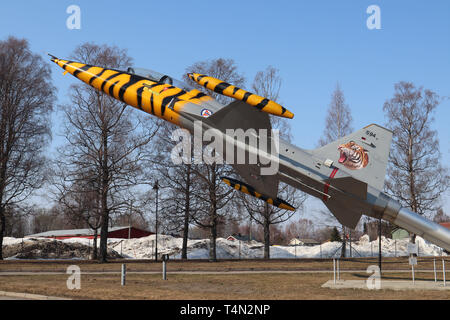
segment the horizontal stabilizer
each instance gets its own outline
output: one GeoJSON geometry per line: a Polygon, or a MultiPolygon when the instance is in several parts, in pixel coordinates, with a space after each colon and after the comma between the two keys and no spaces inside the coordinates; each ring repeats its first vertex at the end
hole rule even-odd
{"type": "Polygon", "coordinates": [[[338,198],[331,198],[324,202],[325,205],[341,224],[354,230],[362,215],[363,209],[358,207],[357,202],[353,201],[351,197],[346,196],[342,196],[338,198]]]}
{"type": "Polygon", "coordinates": [[[354,178],[349,176],[349,177],[336,178],[331,181],[331,185],[334,187],[343,191],[351,194],[361,199],[366,199],[367,197],[367,183],[358,180],[354,178]]]}

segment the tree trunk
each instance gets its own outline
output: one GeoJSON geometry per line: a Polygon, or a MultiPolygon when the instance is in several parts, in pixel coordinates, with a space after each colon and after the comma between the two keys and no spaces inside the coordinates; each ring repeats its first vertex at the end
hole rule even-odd
{"type": "Polygon", "coordinates": [[[210,237],[209,256],[209,261],[215,262],[217,261],[216,248],[217,228],[217,218],[213,216],[213,220],[211,224],[210,231],[210,237]]]}
{"type": "Polygon", "coordinates": [[[270,259],[270,223],[269,208],[267,203],[265,204],[264,213],[264,259],[270,259]]]}
{"type": "Polygon", "coordinates": [[[264,259],[270,259],[270,224],[268,218],[265,218],[264,221],[264,259]]]}
{"type": "MultiPolygon", "coordinates": [[[[0,260],[3,260],[3,239],[5,235],[6,227],[5,205],[3,202],[3,198],[6,186],[6,162],[3,161],[1,166],[0,183],[0,260]]],[[[1,153],[3,158],[5,157],[3,152],[1,153]]],[[[3,150],[3,143],[1,146],[2,152],[3,150]]],[[[3,132],[2,131],[2,136],[4,136],[3,132]]]]}
{"type": "Polygon", "coordinates": [[[101,210],[102,214],[102,219],[100,239],[100,262],[107,262],[107,243],[108,233],[109,221],[108,196],[108,184],[109,180],[108,163],[108,151],[107,130],[103,128],[103,148],[102,171],[102,187],[101,202],[102,206],[101,210]]]}
{"type": "Polygon", "coordinates": [[[6,169],[6,165],[4,162],[2,165],[2,171],[0,177],[0,183],[1,181],[0,188],[0,260],[3,260],[3,239],[5,235],[6,227],[5,205],[4,205],[3,201],[3,197],[5,189],[6,169]]]}
{"type": "Polygon", "coordinates": [[[344,226],[342,226],[343,234],[342,239],[341,256],[343,258],[347,257],[346,256],[346,230],[344,226]]]}
{"type": "MultiPolygon", "coordinates": [[[[411,207],[412,211],[417,212],[418,212],[417,200],[416,199],[415,194],[416,196],[415,183],[414,171],[413,158],[413,149],[412,137],[410,136],[408,140],[408,158],[409,174],[410,192],[410,196],[412,201],[411,203],[411,207]]],[[[410,233],[410,242],[414,244],[415,244],[416,236],[414,233],[410,233]]],[[[410,257],[412,257],[416,256],[413,252],[412,254],[411,252],[410,257]]]]}
{"type": "Polygon", "coordinates": [[[187,248],[188,242],[189,224],[189,210],[187,209],[185,209],[184,225],[183,234],[182,252],[182,256],[181,258],[185,260],[187,259],[187,248]]]}
{"type": "Polygon", "coordinates": [[[210,194],[211,204],[210,211],[211,209],[210,216],[211,220],[210,231],[210,246],[209,251],[210,261],[217,261],[216,249],[217,227],[217,210],[216,187],[216,178],[215,163],[211,167],[212,174],[210,188],[210,194]]]}
{"type": "Polygon", "coordinates": [[[98,256],[97,251],[97,243],[98,229],[96,229],[98,228],[94,229],[93,248],[93,253],[92,260],[97,260],[98,256]]]}
{"type": "Polygon", "coordinates": [[[190,185],[191,165],[187,164],[186,182],[185,193],[185,212],[184,216],[183,237],[182,250],[182,254],[181,258],[186,260],[187,258],[187,246],[189,229],[190,207],[190,185]]]}
{"type": "Polygon", "coordinates": [[[107,242],[108,232],[109,216],[108,211],[104,212],[102,218],[102,222],[100,236],[100,250],[99,261],[103,263],[108,261],[107,260],[107,242]]]}
{"type": "Polygon", "coordinates": [[[3,240],[5,232],[6,226],[6,220],[4,212],[5,211],[3,206],[0,206],[0,260],[3,260],[3,250],[2,252],[3,244],[3,240]]]}

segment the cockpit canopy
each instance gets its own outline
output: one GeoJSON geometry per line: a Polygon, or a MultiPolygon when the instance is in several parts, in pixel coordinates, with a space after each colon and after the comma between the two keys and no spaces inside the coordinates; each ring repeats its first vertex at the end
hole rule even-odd
{"type": "Polygon", "coordinates": [[[168,84],[172,85],[181,89],[188,91],[195,89],[195,88],[188,84],[178,80],[174,79],[171,77],[152,70],[141,68],[128,67],[127,72],[141,76],[146,78],[152,81],[157,82],[168,84]]]}

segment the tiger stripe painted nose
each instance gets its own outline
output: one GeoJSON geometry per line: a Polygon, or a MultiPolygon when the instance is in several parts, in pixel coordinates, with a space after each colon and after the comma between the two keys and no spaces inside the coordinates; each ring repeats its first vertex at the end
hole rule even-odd
{"type": "Polygon", "coordinates": [[[76,77],[87,84],[127,104],[175,124],[180,126],[179,117],[179,113],[187,103],[196,104],[211,101],[212,98],[196,90],[187,91],[166,83],[159,82],[151,80],[142,76],[118,70],[100,67],[73,61],[60,59],[52,56],[52,61],[65,70],[64,74],[69,73],[76,77]]]}

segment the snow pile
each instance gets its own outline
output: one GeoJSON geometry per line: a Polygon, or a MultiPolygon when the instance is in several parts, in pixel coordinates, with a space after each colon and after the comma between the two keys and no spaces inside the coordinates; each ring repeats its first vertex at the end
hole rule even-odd
{"type": "MultiPolygon", "coordinates": [[[[341,242],[327,242],[320,245],[312,246],[270,246],[270,253],[271,258],[328,258],[341,256],[341,242]]],[[[218,259],[234,259],[238,258],[247,259],[256,259],[264,257],[264,244],[255,241],[249,242],[232,241],[222,238],[218,238],[216,242],[216,253],[218,259]]],[[[155,235],[136,239],[123,240],[119,239],[110,239],[109,246],[125,258],[138,259],[149,259],[154,258],[155,246],[155,235]]],[[[181,259],[182,238],[177,238],[165,235],[158,235],[158,255],[169,254],[172,259],[181,259]]],[[[351,257],[369,257],[378,255],[378,240],[369,241],[369,237],[365,235],[358,241],[351,244],[351,257]]],[[[384,257],[408,256],[407,247],[409,239],[398,240],[394,240],[382,237],[382,253],[384,257]]],[[[200,240],[188,240],[188,259],[209,259],[209,239],[202,239],[200,240]]],[[[418,236],[416,242],[419,248],[419,256],[439,256],[443,254],[441,248],[426,241],[418,236]]],[[[350,244],[347,242],[346,252],[346,256],[350,257],[350,244]]]]}
{"type": "MultiPolygon", "coordinates": [[[[270,258],[329,258],[341,256],[341,242],[326,242],[321,245],[311,246],[270,246],[270,258]]],[[[249,242],[232,241],[222,238],[218,238],[216,244],[216,253],[218,259],[258,259],[264,257],[264,244],[255,241],[249,242]]],[[[154,258],[155,246],[155,235],[150,235],[152,236],[136,239],[123,240],[119,239],[110,239],[109,246],[125,258],[138,259],[150,259],[154,258]]],[[[180,259],[183,239],[164,235],[158,235],[158,255],[169,254],[172,259],[180,259]]],[[[366,234],[358,241],[352,243],[351,248],[352,252],[351,257],[369,257],[378,255],[378,240],[370,242],[369,238],[366,234]]],[[[408,256],[407,246],[409,241],[408,239],[396,240],[381,237],[383,256],[387,257],[404,256],[408,256]]],[[[200,240],[188,240],[188,259],[209,259],[209,239],[202,239],[200,240]]],[[[423,239],[417,236],[416,241],[419,248],[419,256],[438,256],[442,254],[442,249],[437,246],[427,242],[423,239]]],[[[346,257],[350,257],[350,244],[347,242],[346,257]]]]}
{"type": "MultiPolygon", "coordinates": [[[[43,238],[26,238],[22,239],[6,238],[4,243],[3,252],[5,258],[10,260],[15,259],[89,259],[92,252],[91,246],[81,243],[83,242],[77,241],[69,242],[43,238]]],[[[119,258],[120,256],[114,250],[108,249],[108,258],[119,258]]]]}
{"type": "MultiPolygon", "coordinates": [[[[109,243],[109,247],[113,249],[125,258],[144,259],[153,259],[156,247],[156,235],[134,239],[110,239],[109,243]]],[[[216,242],[216,250],[217,258],[222,259],[228,259],[239,258],[239,250],[242,258],[261,258],[263,254],[262,248],[263,244],[256,242],[247,243],[241,242],[239,247],[239,242],[227,240],[223,238],[218,238],[216,242]]],[[[158,235],[158,256],[165,254],[169,254],[172,258],[177,259],[181,258],[182,243],[183,239],[165,235],[158,235]]],[[[209,249],[210,239],[201,239],[199,240],[188,240],[188,259],[209,259],[209,249]]]]}
{"type": "MultiPolygon", "coordinates": [[[[62,240],[21,238],[17,239],[5,237],[4,242],[4,252],[9,254],[4,257],[25,258],[87,258],[92,251],[93,239],[75,238],[62,240]]],[[[156,235],[133,239],[108,239],[108,245],[111,256],[116,257],[121,256],[128,259],[154,259],[154,254],[156,250],[156,235]]],[[[340,257],[342,244],[338,242],[327,242],[320,245],[312,246],[270,246],[270,258],[325,258],[340,257]]],[[[216,242],[216,253],[218,259],[259,259],[264,257],[264,244],[254,241],[248,242],[227,240],[219,237],[216,242]]],[[[346,243],[346,257],[369,257],[378,255],[378,240],[370,241],[369,236],[365,235],[357,241],[351,243],[351,255],[350,251],[350,243],[346,243]]],[[[172,259],[181,259],[182,238],[177,238],[165,235],[158,235],[158,256],[169,254],[172,259]]],[[[409,239],[395,240],[382,237],[382,253],[384,257],[408,256],[407,246],[409,239]]],[[[187,240],[188,259],[209,259],[210,239],[201,239],[199,240],[187,240]]],[[[441,248],[426,241],[420,237],[416,237],[416,242],[419,248],[419,256],[435,256],[446,255],[441,248]]],[[[99,239],[96,246],[99,246],[99,239]]]]}
{"type": "MultiPolygon", "coordinates": [[[[324,258],[341,257],[341,242],[327,242],[323,244],[309,247],[275,247],[287,252],[294,257],[301,258],[324,258]]],[[[378,255],[378,239],[371,242],[370,243],[368,235],[364,235],[359,241],[351,243],[351,250],[350,247],[350,243],[347,241],[346,250],[346,257],[374,257],[378,255]]],[[[407,246],[409,242],[409,239],[393,240],[382,236],[381,241],[382,255],[385,257],[391,257],[408,256],[407,246]]],[[[435,256],[446,255],[440,247],[425,241],[422,237],[416,237],[416,243],[419,249],[419,256],[435,256]]],[[[282,252],[275,255],[280,255],[282,258],[282,252]]]]}
{"type": "MultiPolygon", "coordinates": [[[[387,257],[404,256],[408,256],[409,254],[407,248],[408,242],[409,244],[409,239],[403,239],[395,240],[381,236],[381,247],[383,256],[387,257]]],[[[355,249],[356,254],[353,254],[353,256],[376,256],[378,253],[378,239],[369,243],[368,238],[361,239],[358,242],[352,243],[352,249],[355,249]]],[[[419,252],[419,256],[438,256],[442,254],[443,250],[439,247],[426,241],[417,235],[416,239],[416,243],[418,247],[419,252]]]]}
{"type": "Polygon", "coordinates": [[[4,237],[3,240],[3,244],[4,246],[11,245],[21,244],[25,241],[32,241],[32,238],[18,238],[8,237],[4,237]]]}

